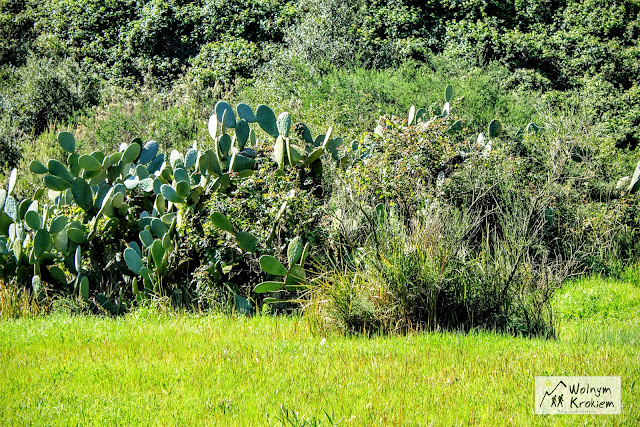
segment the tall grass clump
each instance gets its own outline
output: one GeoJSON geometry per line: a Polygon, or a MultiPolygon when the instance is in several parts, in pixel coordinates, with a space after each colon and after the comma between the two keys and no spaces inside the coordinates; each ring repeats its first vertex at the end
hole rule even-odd
{"type": "Polygon", "coordinates": [[[612,272],[634,259],[633,245],[628,245],[635,235],[634,196],[617,183],[630,162],[599,129],[570,111],[554,110],[548,106],[540,106],[539,115],[545,118],[545,128],[532,124],[523,129],[496,131],[496,121],[482,134],[475,134],[455,117],[409,118],[409,122],[392,116],[381,117],[375,132],[362,138],[358,156],[350,168],[337,172],[327,211],[331,218],[334,247],[327,250],[336,267],[327,270],[306,308],[318,326],[356,332],[377,330],[382,332],[418,329],[495,329],[530,335],[554,336],[551,298],[567,277],[590,271],[612,272]]]}

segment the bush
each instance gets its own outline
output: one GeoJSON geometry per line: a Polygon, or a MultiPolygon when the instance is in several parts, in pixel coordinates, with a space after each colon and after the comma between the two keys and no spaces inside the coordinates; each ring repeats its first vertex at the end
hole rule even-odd
{"type": "Polygon", "coordinates": [[[374,68],[383,68],[392,66],[404,60],[425,54],[424,44],[414,36],[413,26],[420,19],[418,10],[401,2],[383,2],[379,5],[372,6],[369,1],[357,0],[341,1],[331,0],[327,1],[303,0],[298,3],[298,18],[285,34],[287,49],[284,56],[285,61],[295,58],[302,61],[313,70],[324,72],[334,69],[359,67],[374,68]]]}
{"type": "Polygon", "coordinates": [[[250,78],[262,61],[259,49],[256,44],[240,38],[235,38],[216,42],[208,43],[202,46],[197,56],[193,57],[190,61],[191,66],[188,73],[204,87],[214,87],[217,83],[226,86],[231,86],[237,78],[250,78]]]}
{"type": "Polygon", "coordinates": [[[77,64],[70,60],[55,61],[31,56],[24,67],[5,70],[6,79],[0,88],[0,112],[10,118],[7,124],[29,135],[39,134],[47,128],[49,124],[64,123],[72,119],[73,115],[86,108],[98,103],[100,99],[99,84],[95,78],[82,72],[77,64]]]}
{"type": "Polygon", "coordinates": [[[444,118],[430,114],[408,127],[405,120],[384,116],[374,134],[365,136],[352,166],[338,175],[327,209],[333,220],[330,235],[335,247],[326,251],[336,266],[320,278],[307,309],[318,326],[353,332],[446,328],[486,328],[545,336],[554,334],[550,298],[568,276],[588,271],[615,273],[638,257],[630,242],[637,239],[634,207],[624,189],[615,189],[616,182],[633,166],[614,145],[614,140],[575,112],[549,108],[540,111],[546,127],[540,131],[503,132],[490,142],[462,126],[450,130],[457,118],[454,114],[444,118]]]}

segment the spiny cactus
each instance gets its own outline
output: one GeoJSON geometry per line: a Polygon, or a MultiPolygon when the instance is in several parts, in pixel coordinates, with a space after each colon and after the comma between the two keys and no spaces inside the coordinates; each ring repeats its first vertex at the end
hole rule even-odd
{"type": "Polygon", "coordinates": [[[499,136],[502,132],[503,128],[502,124],[499,120],[495,119],[489,123],[488,128],[488,134],[489,138],[495,138],[499,136]]]}
{"type": "MultiPolygon", "coordinates": [[[[260,266],[266,273],[275,276],[284,276],[283,281],[266,281],[259,284],[254,288],[254,293],[264,293],[284,290],[293,291],[306,288],[308,284],[305,270],[303,266],[306,260],[310,247],[309,243],[305,244],[299,236],[290,241],[287,250],[287,255],[289,266],[288,270],[276,257],[269,255],[263,255],[260,259],[260,266]]],[[[274,302],[277,300],[273,299],[266,299],[265,302],[274,302]]]]}
{"type": "Polygon", "coordinates": [[[216,211],[210,217],[212,222],[216,227],[233,235],[236,239],[239,248],[246,252],[256,252],[257,248],[257,239],[253,234],[241,231],[237,231],[225,215],[216,211]]]}

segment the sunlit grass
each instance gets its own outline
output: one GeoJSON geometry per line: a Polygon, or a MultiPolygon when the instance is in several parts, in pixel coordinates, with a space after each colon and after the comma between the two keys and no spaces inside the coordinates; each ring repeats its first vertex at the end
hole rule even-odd
{"type": "Polygon", "coordinates": [[[640,421],[640,346],[637,308],[639,287],[631,282],[588,280],[566,285],[556,302],[559,338],[555,340],[528,339],[491,333],[438,333],[369,338],[336,336],[313,336],[303,318],[256,317],[252,319],[193,315],[157,315],[155,311],[141,310],[120,319],[60,316],[4,321],[0,323],[0,420],[3,425],[256,425],[275,424],[300,425],[458,425],[638,425],[640,421]],[[621,375],[622,383],[623,414],[618,416],[537,416],[533,414],[533,388],[535,375],[621,375]],[[574,307],[585,306],[578,298],[602,290],[616,296],[606,304],[617,307],[601,318],[602,306],[579,319],[568,315],[574,307]]]}

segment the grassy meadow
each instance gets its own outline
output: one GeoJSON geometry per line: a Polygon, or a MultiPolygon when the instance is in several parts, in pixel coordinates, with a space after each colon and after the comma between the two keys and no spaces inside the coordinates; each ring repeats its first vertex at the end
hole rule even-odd
{"type": "Polygon", "coordinates": [[[420,425],[437,426],[640,425],[640,23],[640,1],[350,0],[109,0],[0,0],[0,426],[45,425],[305,425],[420,425]],[[621,376],[623,412],[614,416],[534,415],[534,376],[621,376]]]}
{"type": "Polygon", "coordinates": [[[303,317],[257,317],[252,318],[187,314],[161,314],[157,309],[142,308],[121,318],[100,318],[62,314],[0,322],[0,417],[3,425],[461,425],[639,425],[640,416],[640,287],[637,274],[626,274],[622,280],[591,278],[568,283],[554,300],[558,338],[554,340],[514,337],[492,332],[457,333],[453,332],[414,333],[404,336],[371,337],[315,334],[303,317]],[[623,413],[615,416],[570,415],[542,416],[533,414],[533,391],[535,375],[563,375],[622,376],[623,413]]]}

